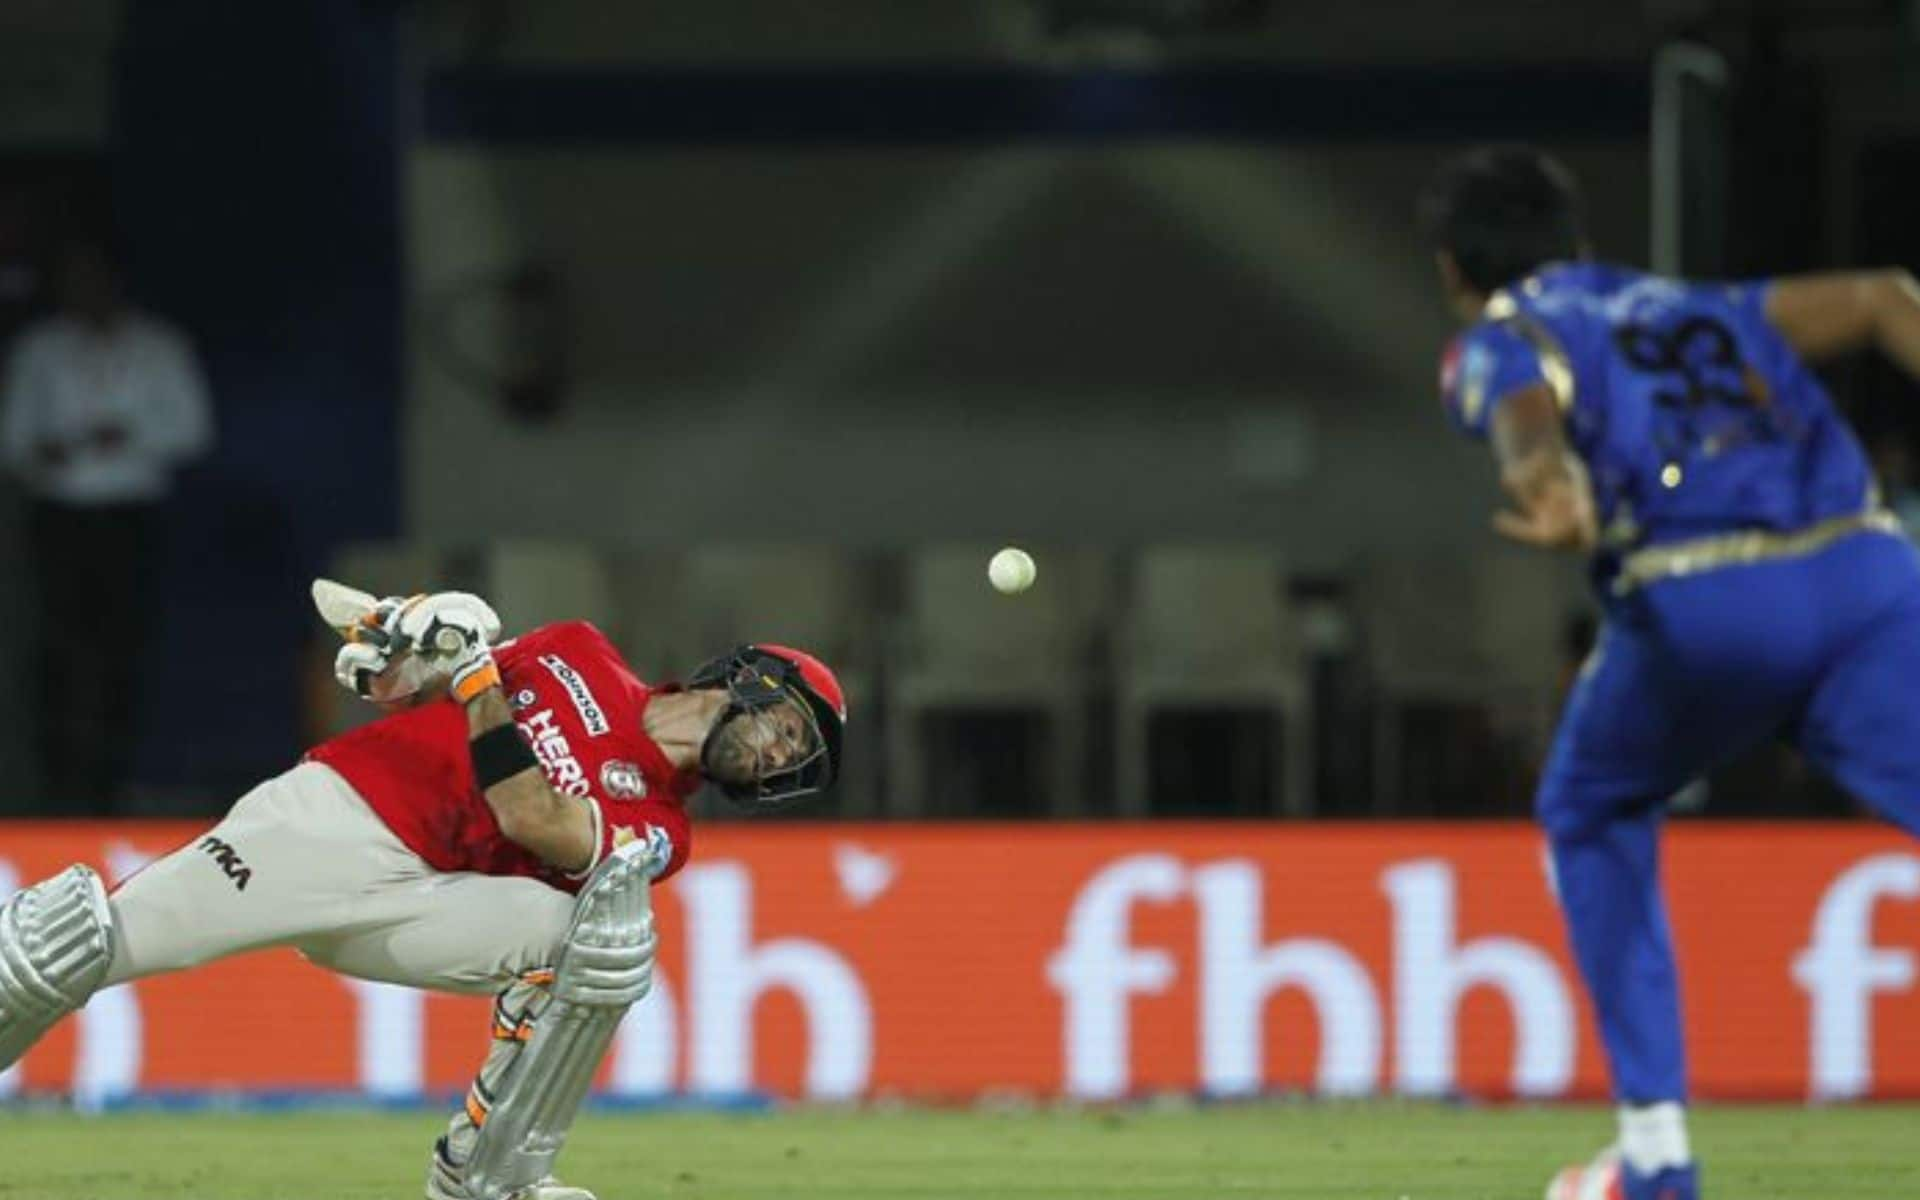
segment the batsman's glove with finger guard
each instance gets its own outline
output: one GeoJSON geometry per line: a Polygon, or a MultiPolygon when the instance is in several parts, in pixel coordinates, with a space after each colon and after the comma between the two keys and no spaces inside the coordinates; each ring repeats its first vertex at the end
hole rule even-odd
{"type": "Polygon", "coordinates": [[[339,626],[346,643],[336,655],[333,673],[343,687],[361,697],[382,704],[407,700],[429,682],[432,671],[410,656],[395,627],[398,614],[409,603],[424,598],[418,595],[410,597],[390,596],[375,602],[351,623],[339,626]]]}
{"type": "Polygon", "coordinates": [[[483,599],[465,592],[443,592],[407,601],[383,623],[391,645],[408,646],[416,658],[449,675],[449,694],[464,704],[500,682],[500,675],[491,653],[491,644],[499,638],[502,626],[496,613],[483,599]]]}

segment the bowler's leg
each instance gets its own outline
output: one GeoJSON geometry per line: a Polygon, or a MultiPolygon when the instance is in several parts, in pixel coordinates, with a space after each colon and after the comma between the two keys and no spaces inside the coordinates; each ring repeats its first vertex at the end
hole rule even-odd
{"type": "Polygon", "coordinates": [[[1687,1085],[1677,968],[1660,879],[1658,805],[1644,804],[1637,812],[1621,813],[1590,825],[1565,821],[1548,830],[1558,897],[1581,974],[1594,1006],[1617,1100],[1630,1106],[1686,1101],[1687,1085]]]}
{"type": "Polygon", "coordinates": [[[1536,812],[1550,842],[1557,895],[1582,977],[1595,1008],[1617,1098],[1627,1105],[1685,1101],[1686,1085],[1676,966],[1657,866],[1661,802],[1706,760],[1704,754],[1688,753],[1674,726],[1680,719],[1656,652],[1634,631],[1611,627],[1605,630],[1571,695],[1540,783],[1536,812]]]}
{"type": "Polygon", "coordinates": [[[1537,812],[1549,840],[1557,893],[1580,972],[1594,1008],[1620,1109],[1619,1174],[1627,1200],[1670,1194],[1678,1200],[1693,1200],[1698,1187],[1684,1120],[1687,1073],[1677,966],[1660,877],[1659,838],[1665,799],[1711,764],[1767,731],[1783,698],[1761,686],[1711,697],[1699,694],[1692,672],[1676,668],[1658,641],[1633,629],[1609,628],[1580,678],[1562,720],[1539,790],[1537,812]]]}
{"type": "Polygon", "coordinates": [[[1909,833],[1920,837],[1920,594],[1886,612],[1829,665],[1815,691],[1800,737],[1801,749],[1844,787],[1909,833]]]}

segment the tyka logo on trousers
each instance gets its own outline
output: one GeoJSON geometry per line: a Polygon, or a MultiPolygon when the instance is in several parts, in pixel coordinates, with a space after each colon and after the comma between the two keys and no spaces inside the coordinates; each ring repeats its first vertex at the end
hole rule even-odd
{"type": "Polygon", "coordinates": [[[253,873],[231,845],[216,837],[206,836],[197,847],[211,856],[238,891],[244,891],[253,873]]]}

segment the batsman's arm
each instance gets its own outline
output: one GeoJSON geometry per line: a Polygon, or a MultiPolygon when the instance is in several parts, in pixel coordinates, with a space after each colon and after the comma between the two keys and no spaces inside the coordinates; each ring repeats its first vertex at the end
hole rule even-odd
{"type": "Polygon", "coordinates": [[[471,759],[476,781],[504,836],[566,873],[579,874],[592,865],[599,843],[598,810],[588,801],[557,792],[550,786],[534,751],[518,729],[502,688],[502,675],[490,648],[501,632],[501,621],[488,603],[471,593],[441,592],[407,601],[381,625],[389,644],[401,644],[446,673],[447,694],[466,709],[471,759]]]}
{"type": "Polygon", "coordinates": [[[1765,302],[1766,318],[1804,358],[1814,362],[1873,345],[1911,377],[1920,380],[1920,287],[1912,274],[1902,268],[1793,276],[1777,280],[1768,290],[1765,302]]]}
{"type": "Polygon", "coordinates": [[[591,864],[597,852],[598,830],[587,801],[560,793],[550,785],[530,747],[520,735],[496,675],[495,681],[465,702],[476,777],[503,835],[566,873],[579,873],[591,864]]]}

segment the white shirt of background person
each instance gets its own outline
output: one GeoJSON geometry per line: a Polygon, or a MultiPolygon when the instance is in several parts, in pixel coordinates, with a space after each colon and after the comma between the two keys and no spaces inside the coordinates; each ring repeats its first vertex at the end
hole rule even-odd
{"type": "Polygon", "coordinates": [[[203,377],[188,340],[169,325],[123,304],[112,264],[103,249],[81,246],[66,251],[58,276],[60,312],[21,330],[10,355],[0,398],[0,458],[36,498],[76,507],[156,502],[168,492],[172,467],[205,453],[213,438],[211,410],[203,377]]]}

